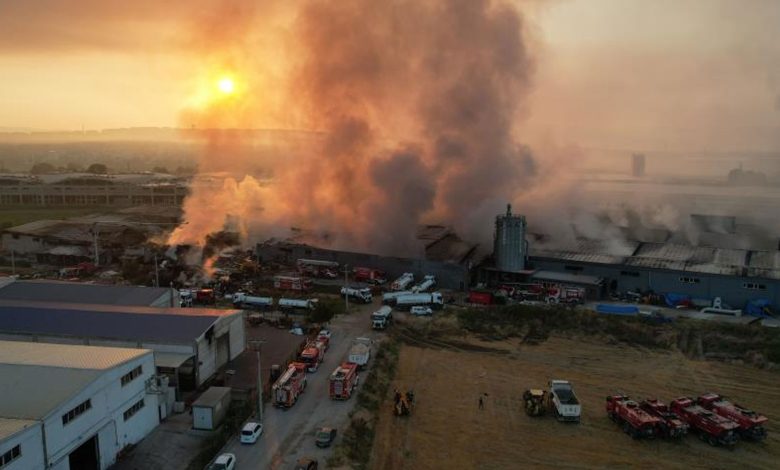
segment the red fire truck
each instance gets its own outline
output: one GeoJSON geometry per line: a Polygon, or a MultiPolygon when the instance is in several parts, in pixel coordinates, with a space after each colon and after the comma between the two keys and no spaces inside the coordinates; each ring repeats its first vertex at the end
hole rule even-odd
{"type": "Polygon", "coordinates": [[[350,398],[358,383],[358,379],[357,364],[346,362],[338,366],[330,376],[329,387],[330,399],[346,400],[350,398]]]}
{"type": "Polygon", "coordinates": [[[274,276],[274,286],[276,289],[300,291],[307,291],[311,289],[312,285],[312,280],[298,276],[276,275],[278,276],[274,276]]]}
{"type": "Polygon", "coordinates": [[[303,393],[306,387],[306,365],[298,362],[294,362],[289,365],[287,369],[272,387],[273,406],[287,408],[292,407],[296,402],[300,394],[303,393]]]}

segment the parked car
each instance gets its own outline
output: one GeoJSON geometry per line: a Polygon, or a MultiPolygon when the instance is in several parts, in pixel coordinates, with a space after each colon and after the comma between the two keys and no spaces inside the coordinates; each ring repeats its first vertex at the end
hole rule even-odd
{"type": "Polygon", "coordinates": [[[212,464],[207,467],[207,470],[235,470],[236,464],[236,458],[234,454],[230,453],[226,453],[218,456],[212,464]]]}
{"type": "Polygon", "coordinates": [[[254,444],[259,438],[263,431],[263,425],[259,423],[255,422],[249,422],[242,428],[240,440],[242,444],[254,444]]]}
{"type": "Polygon", "coordinates": [[[316,445],[319,447],[328,447],[332,444],[336,437],[337,432],[336,429],[328,427],[321,427],[316,434],[316,445]]]}
{"type": "Polygon", "coordinates": [[[414,306],[410,308],[410,312],[412,315],[419,316],[428,316],[432,315],[433,312],[431,308],[426,306],[414,306]]]}
{"type": "Polygon", "coordinates": [[[298,460],[295,467],[294,466],[294,470],[318,470],[318,461],[314,459],[308,458],[303,458],[298,460]]]}
{"type": "Polygon", "coordinates": [[[330,330],[326,329],[322,329],[318,334],[318,338],[320,336],[328,337],[326,338],[330,339],[332,334],[330,330]]]}

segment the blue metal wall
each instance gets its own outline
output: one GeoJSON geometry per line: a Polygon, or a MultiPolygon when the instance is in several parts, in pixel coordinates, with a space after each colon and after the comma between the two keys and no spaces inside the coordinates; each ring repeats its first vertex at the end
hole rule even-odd
{"type": "Polygon", "coordinates": [[[726,303],[736,308],[742,308],[750,299],[770,299],[775,306],[780,306],[780,280],[721,275],[631,267],[623,265],[606,265],[531,257],[534,269],[539,269],[601,277],[605,279],[605,285],[609,288],[614,285],[618,291],[637,290],[645,291],[652,290],[658,293],[674,292],[689,295],[694,298],[709,299],[720,297],[726,303]],[[766,290],[756,290],[744,288],[745,283],[762,284],[766,290]],[[697,278],[699,283],[685,283],[679,278],[697,278]],[[627,275],[626,273],[638,273],[638,276],[627,275]],[[577,272],[572,267],[583,268],[577,272]]]}

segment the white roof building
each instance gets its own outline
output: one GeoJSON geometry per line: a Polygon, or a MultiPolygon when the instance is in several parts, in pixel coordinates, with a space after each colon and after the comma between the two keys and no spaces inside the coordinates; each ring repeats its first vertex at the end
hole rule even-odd
{"type": "Polygon", "coordinates": [[[0,423],[0,469],[104,469],[115,462],[117,453],[126,446],[138,442],[158,424],[158,395],[151,385],[155,368],[153,354],[151,350],[9,341],[0,341],[0,423]]]}

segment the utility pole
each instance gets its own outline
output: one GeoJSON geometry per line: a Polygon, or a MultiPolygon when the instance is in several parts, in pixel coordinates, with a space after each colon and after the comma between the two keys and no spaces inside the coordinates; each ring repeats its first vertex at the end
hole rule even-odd
{"type": "Polygon", "coordinates": [[[345,276],[344,280],[345,296],[344,294],[345,300],[345,314],[349,314],[349,296],[346,290],[347,289],[349,288],[348,281],[348,266],[346,263],[344,266],[344,272],[345,276]]]}
{"type": "Polygon", "coordinates": [[[96,267],[99,266],[99,261],[98,240],[98,227],[96,222],[93,226],[94,246],[94,264],[96,267]]]}
{"type": "Polygon", "coordinates": [[[159,287],[159,275],[158,264],[158,260],[156,252],[154,254],[155,278],[155,287],[159,287]]]}
{"type": "Polygon", "coordinates": [[[263,388],[262,383],[261,352],[261,345],[266,341],[260,340],[250,340],[248,341],[255,350],[257,363],[257,414],[258,420],[262,425],[263,415],[263,388]]]}

